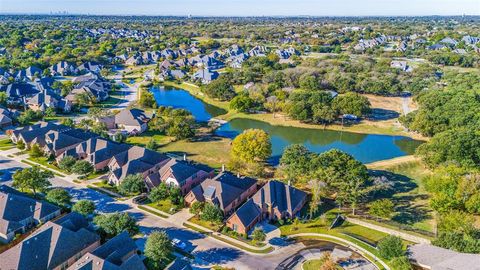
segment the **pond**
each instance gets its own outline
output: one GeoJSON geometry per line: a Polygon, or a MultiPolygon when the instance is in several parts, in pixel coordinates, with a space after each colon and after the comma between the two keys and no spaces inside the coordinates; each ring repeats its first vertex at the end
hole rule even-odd
{"type": "MultiPolygon", "coordinates": [[[[274,126],[262,121],[247,119],[235,119],[223,125],[216,130],[215,134],[224,137],[233,138],[245,130],[252,128],[262,129],[270,135],[272,143],[272,156],[269,161],[274,165],[278,164],[280,157],[287,146],[291,144],[304,144],[310,151],[320,153],[336,148],[350,154],[363,163],[368,163],[413,154],[415,150],[422,142],[407,137],[399,136],[366,134],[362,134],[328,130],[278,126],[274,126]]],[[[227,113],[222,109],[205,103],[201,100],[191,95],[188,91],[172,88],[160,86],[153,86],[151,90],[159,106],[170,106],[176,108],[182,108],[190,111],[197,121],[204,122],[212,118],[227,113]]]]}
{"type": "Polygon", "coordinates": [[[174,108],[178,108],[185,109],[191,112],[197,121],[202,122],[207,122],[212,118],[216,116],[221,115],[226,113],[226,111],[222,109],[203,102],[199,99],[193,96],[187,91],[168,87],[158,86],[153,86],[150,90],[153,94],[158,105],[161,106],[169,106],[174,108]]]}
{"type": "Polygon", "coordinates": [[[304,144],[310,151],[320,153],[336,148],[350,154],[363,163],[368,163],[413,154],[415,150],[422,142],[407,137],[397,136],[353,133],[338,131],[279,126],[274,126],[262,121],[247,119],[235,119],[216,130],[216,135],[226,137],[233,138],[245,130],[252,128],[261,129],[265,131],[270,135],[272,144],[272,155],[270,162],[277,165],[285,147],[292,144],[304,144]]]}

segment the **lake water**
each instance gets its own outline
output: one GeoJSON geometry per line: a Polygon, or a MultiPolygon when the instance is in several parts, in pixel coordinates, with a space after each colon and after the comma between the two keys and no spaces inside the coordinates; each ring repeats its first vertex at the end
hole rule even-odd
{"type": "Polygon", "coordinates": [[[158,105],[161,106],[169,106],[175,108],[181,108],[190,111],[197,121],[201,122],[205,122],[216,116],[221,115],[226,113],[226,111],[222,109],[205,103],[199,99],[191,95],[188,91],[172,88],[160,86],[153,86],[150,90],[153,94],[158,105]]]}
{"type": "MultiPolygon", "coordinates": [[[[399,136],[362,134],[337,131],[290,127],[276,126],[260,121],[248,119],[235,119],[216,130],[215,134],[224,137],[233,138],[245,130],[252,128],[262,129],[270,135],[272,143],[272,157],[270,162],[277,165],[285,147],[291,144],[304,144],[310,151],[320,153],[335,148],[341,150],[350,154],[363,163],[368,163],[413,154],[415,150],[422,142],[407,137],[399,136]]],[[[213,117],[226,113],[223,109],[207,104],[191,95],[188,91],[170,88],[158,87],[153,87],[151,90],[154,95],[158,105],[185,109],[189,110],[198,121],[207,121],[213,117]]]]}
{"type": "Polygon", "coordinates": [[[251,128],[262,129],[270,135],[272,144],[272,157],[270,161],[277,165],[285,147],[291,144],[304,144],[310,151],[320,153],[335,148],[350,154],[363,163],[368,163],[413,154],[415,150],[422,142],[414,140],[408,137],[383,135],[363,134],[353,133],[338,131],[278,126],[274,126],[264,122],[250,119],[235,119],[217,129],[216,134],[225,137],[233,138],[245,130],[251,128]]]}

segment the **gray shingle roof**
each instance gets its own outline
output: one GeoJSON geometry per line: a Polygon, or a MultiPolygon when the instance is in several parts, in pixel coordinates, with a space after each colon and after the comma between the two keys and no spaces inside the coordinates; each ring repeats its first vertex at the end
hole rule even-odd
{"type": "Polygon", "coordinates": [[[238,217],[241,223],[246,227],[254,222],[254,220],[260,216],[261,216],[261,211],[259,207],[254,203],[253,199],[249,199],[248,201],[239,208],[237,210],[235,213],[238,217]]]}
{"type": "Polygon", "coordinates": [[[73,212],[53,222],[50,221],[43,225],[35,232],[20,243],[1,254],[0,255],[0,269],[35,270],[39,270],[52,269],[59,266],[64,262],[100,239],[98,235],[88,229],[88,222],[82,215],[73,212]]]}
{"type": "Polygon", "coordinates": [[[417,244],[409,247],[409,256],[411,260],[415,262],[421,266],[430,267],[429,269],[434,270],[480,270],[480,254],[473,254],[461,253],[446,249],[426,244],[417,244]]]}
{"type": "Polygon", "coordinates": [[[293,214],[293,210],[303,203],[307,195],[305,192],[283,183],[275,180],[272,180],[262,187],[252,198],[255,203],[260,206],[266,205],[270,205],[275,208],[281,213],[286,212],[291,215],[293,214]]]}

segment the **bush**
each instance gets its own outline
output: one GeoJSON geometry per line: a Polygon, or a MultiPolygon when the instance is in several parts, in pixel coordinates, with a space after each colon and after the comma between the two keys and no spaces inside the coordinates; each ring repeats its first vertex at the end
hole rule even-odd
{"type": "Polygon", "coordinates": [[[120,193],[126,195],[131,194],[135,194],[140,193],[144,190],[145,186],[144,180],[142,175],[140,174],[136,174],[134,175],[127,175],[121,183],[120,182],[119,189],[120,193]]]}
{"type": "Polygon", "coordinates": [[[390,235],[380,240],[377,247],[379,252],[380,257],[385,258],[383,259],[391,260],[395,258],[400,257],[405,255],[403,248],[402,240],[399,237],[390,235]]]}
{"type": "Polygon", "coordinates": [[[413,269],[411,263],[410,265],[409,259],[405,256],[400,256],[402,257],[397,257],[391,260],[390,263],[392,270],[411,270],[413,269]]]}
{"type": "Polygon", "coordinates": [[[38,144],[33,144],[31,147],[30,152],[30,156],[34,158],[37,158],[43,156],[43,154],[44,154],[42,150],[38,144]]]}
{"type": "Polygon", "coordinates": [[[221,210],[216,206],[212,204],[208,203],[206,203],[202,212],[200,216],[201,219],[206,221],[215,222],[221,222],[223,218],[223,214],[221,210]]]}
{"type": "Polygon", "coordinates": [[[75,162],[71,169],[72,172],[81,175],[87,175],[93,172],[94,168],[93,167],[88,161],[84,160],[79,160],[75,162]]]}
{"type": "Polygon", "coordinates": [[[26,149],[24,148],[26,147],[24,142],[22,141],[24,140],[19,140],[16,145],[18,149],[22,150],[26,149]]]}
{"type": "Polygon", "coordinates": [[[252,234],[252,238],[256,241],[265,241],[266,237],[266,235],[264,231],[262,230],[264,229],[259,228],[255,228],[255,229],[252,234]]]}
{"type": "Polygon", "coordinates": [[[76,162],[75,158],[71,156],[66,156],[59,161],[58,166],[60,169],[69,172],[71,172],[72,168],[76,162]]]}

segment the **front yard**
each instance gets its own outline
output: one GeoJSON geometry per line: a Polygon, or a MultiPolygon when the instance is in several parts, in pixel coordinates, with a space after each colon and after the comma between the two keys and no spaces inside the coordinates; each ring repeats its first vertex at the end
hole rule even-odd
{"type": "Polygon", "coordinates": [[[174,214],[178,212],[181,208],[180,206],[176,205],[174,205],[170,199],[165,199],[155,202],[151,202],[147,204],[146,205],[166,213],[170,214],[174,214]]]}
{"type": "Polygon", "coordinates": [[[213,231],[218,232],[222,226],[224,224],[220,223],[212,222],[203,220],[196,216],[195,216],[187,220],[190,222],[201,226],[205,228],[207,228],[213,231]]]}

